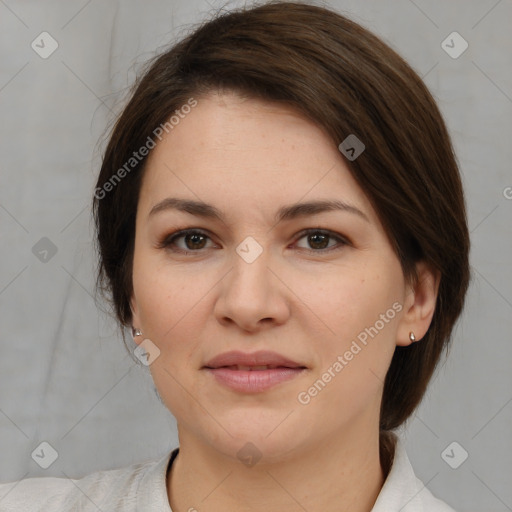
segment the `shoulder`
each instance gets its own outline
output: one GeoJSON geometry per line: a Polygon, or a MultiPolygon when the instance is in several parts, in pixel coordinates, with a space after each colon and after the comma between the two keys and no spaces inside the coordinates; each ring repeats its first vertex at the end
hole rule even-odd
{"type": "Polygon", "coordinates": [[[403,441],[396,435],[394,455],[392,465],[379,495],[371,512],[389,512],[394,511],[409,512],[456,512],[453,508],[443,501],[434,496],[422,481],[416,477],[405,449],[403,441]]]}
{"type": "Polygon", "coordinates": [[[142,480],[147,479],[149,475],[156,475],[155,471],[162,469],[172,453],[168,453],[162,458],[134,464],[122,468],[98,471],[81,478],[40,477],[28,478],[0,484],[0,512],[62,512],[71,510],[90,511],[104,510],[124,512],[131,512],[137,510],[137,490],[142,480]]]}
{"type": "MultiPolygon", "coordinates": [[[[416,478],[416,486],[418,490],[418,495],[414,499],[414,504],[411,500],[411,512],[457,512],[445,502],[434,496],[430,490],[424,485],[422,481],[416,478]]],[[[403,510],[409,512],[409,507],[403,510]]]]}

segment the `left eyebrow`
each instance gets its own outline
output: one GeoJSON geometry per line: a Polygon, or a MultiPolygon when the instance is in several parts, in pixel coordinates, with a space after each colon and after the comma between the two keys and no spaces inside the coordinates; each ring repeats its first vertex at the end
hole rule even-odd
{"type": "MultiPolygon", "coordinates": [[[[296,218],[314,215],[329,211],[342,211],[357,215],[366,221],[370,222],[368,217],[365,213],[355,206],[339,200],[319,200],[301,203],[297,203],[281,207],[278,211],[275,217],[276,222],[291,220],[296,218]]],[[[212,205],[199,201],[176,198],[169,197],[165,199],[153,206],[148,216],[152,216],[157,213],[171,209],[176,209],[196,216],[224,221],[224,217],[221,211],[212,205]]]]}

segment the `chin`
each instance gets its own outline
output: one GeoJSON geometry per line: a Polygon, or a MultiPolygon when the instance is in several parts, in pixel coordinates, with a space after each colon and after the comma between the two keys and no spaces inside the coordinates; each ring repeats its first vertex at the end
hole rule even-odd
{"type": "Polygon", "coordinates": [[[267,411],[267,415],[260,411],[243,411],[239,409],[236,414],[218,415],[216,417],[220,424],[226,428],[227,432],[215,422],[214,433],[211,429],[207,434],[203,431],[203,435],[210,446],[228,457],[240,460],[243,464],[247,460],[256,460],[260,463],[266,463],[270,464],[282,461],[293,456],[300,446],[307,444],[307,440],[299,438],[298,433],[306,434],[306,428],[300,428],[291,421],[293,413],[287,418],[292,408],[279,411],[267,411]]]}
{"type": "Polygon", "coordinates": [[[269,465],[284,461],[293,455],[298,448],[297,441],[292,435],[287,434],[287,440],[277,437],[272,439],[256,434],[254,436],[226,437],[219,439],[211,440],[212,447],[229,458],[233,459],[248,467],[256,465],[269,465]]]}

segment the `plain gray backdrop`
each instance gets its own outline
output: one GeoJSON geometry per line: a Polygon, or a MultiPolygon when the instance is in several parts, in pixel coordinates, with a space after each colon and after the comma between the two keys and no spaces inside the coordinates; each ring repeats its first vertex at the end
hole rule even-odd
{"type": "MultiPolygon", "coordinates": [[[[99,310],[94,300],[95,259],[90,204],[103,146],[98,142],[119,109],[140,65],[215,11],[222,4],[203,0],[99,1],[0,1],[1,70],[0,81],[1,136],[0,141],[0,482],[35,476],[79,477],[97,470],[115,468],[158,457],[178,444],[174,419],[158,399],[147,367],[135,365],[125,350],[113,320],[99,310]],[[59,458],[47,469],[40,468],[31,455],[44,440],[56,450],[59,458]],[[59,46],[47,57],[52,44],[59,46]]],[[[512,1],[332,0],[326,3],[382,36],[422,76],[438,102],[453,137],[466,192],[472,244],[471,259],[473,277],[464,314],[458,323],[449,359],[442,362],[424,400],[402,433],[416,474],[432,492],[459,511],[503,512],[512,509],[512,271],[512,172],[512,58],[512,1]],[[449,466],[441,454],[452,443],[454,458],[468,457],[456,470],[449,466]],[[468,49],[454,59],[455,55],[467,41],[468,49]]],[[[228,9],[243,4],[235,1],[225,4],[228,9]]]]}

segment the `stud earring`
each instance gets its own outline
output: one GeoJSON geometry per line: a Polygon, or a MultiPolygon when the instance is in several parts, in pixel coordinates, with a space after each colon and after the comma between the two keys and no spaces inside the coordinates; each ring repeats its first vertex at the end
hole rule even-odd
{"type": "Polygon", "coordinates": [[[132,333],[133,337],[141,336],[143,334],[141,330],[137,329],[132,326],[132,333]]]}
{"type": "Polygon", "coordinates": [[[415,342],[416,340],[414,333],[411,331],[409,334],[409,338],[411,342],[415,342]]]}

